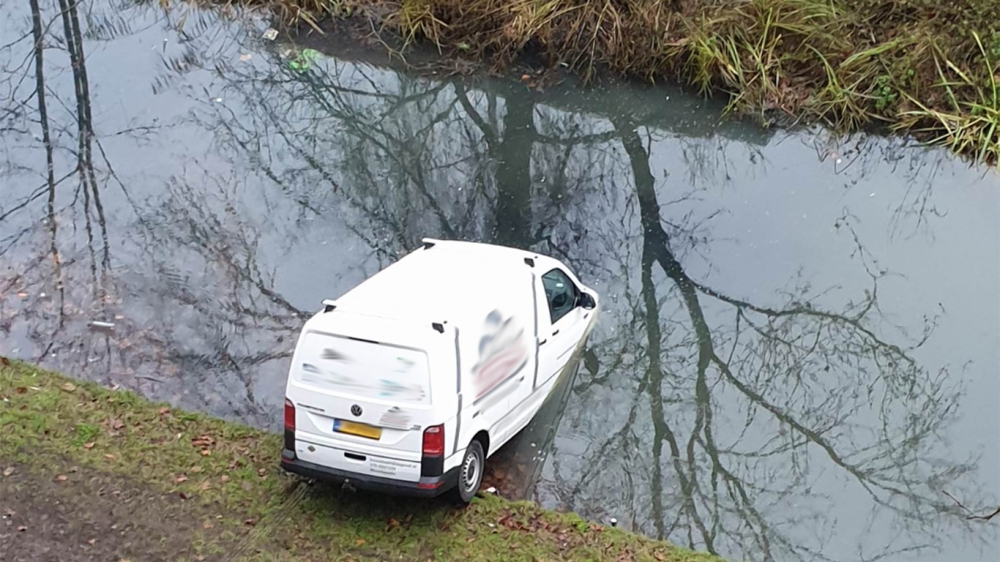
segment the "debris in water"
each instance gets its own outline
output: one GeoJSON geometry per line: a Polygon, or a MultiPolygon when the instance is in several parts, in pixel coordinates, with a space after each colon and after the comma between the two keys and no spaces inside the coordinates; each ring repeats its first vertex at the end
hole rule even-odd
{"type": "Polygon", "coordinates": [[[252,58],[252,54],[247,53],[245,54],[241,54],[239,58],[240,62],[246,62],[251,60],[252,58]]]}
{"type": "Polygon", "coordinates": [[[309,70],[312,62],[314,60],[321,55],[317,50],[307,48],[303,50],[296,56],[294,60],[289,61],[289,67],[297,71],[303,72],[309,70]]]}
{"type": "Polygon", "coordinates": [[[263,33],[262,38],[269,41],[272,41],[277,38],[278,32],[275,28],[269,28],[263,33]]]}

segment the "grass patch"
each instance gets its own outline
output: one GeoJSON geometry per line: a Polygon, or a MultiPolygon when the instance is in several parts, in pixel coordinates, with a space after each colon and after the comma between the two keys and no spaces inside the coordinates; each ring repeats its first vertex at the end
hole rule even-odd
{"type": "Polygon", "coordinates": [[[278,465],[281,443],[278,435],[149,402],[132,392],[109,390],[90,383],[77,382],[27,364],[0,358],[0,424],[5,429],[0,445],[0,465],[36,466],[43,473],[57,462],[124,477],[182,499],[202,511],[222,515],[198,533],[191,546],[199,555],[237,560],[513,560],[632,560],[693,562],[717,559],[622,531],[588,523],[575,515],[547,512],[528,502],[510,502],[494,497],[479,498],[463,511],[441,501],[424,501],[341,491],[319,484],[311,486],[280,471],[278,465]]]}
{"type": "Polygon", "coordinates": [[[692,85],[704,93],[727,95],[731,112],[756,115],[765,123],[793,121],[821,122],[844,132],[878,124],[947,147],[976,159],[995,163],[1000,155],[1000,117],[996,94],[1000,59],[1000,3],[995,0],[631,0],[245,0],[251,4],[266,4],[293,21],[307,13],[310,26],[323,17],[360,17],[370,20],[370,29],[392,33],[406,44],[421,38],[456,56],[484,58],[502,68],[524,53],[539,55],[550,64],[565,63],[588,77],[600,69],[651,80],[668,77],[692,85]]]}

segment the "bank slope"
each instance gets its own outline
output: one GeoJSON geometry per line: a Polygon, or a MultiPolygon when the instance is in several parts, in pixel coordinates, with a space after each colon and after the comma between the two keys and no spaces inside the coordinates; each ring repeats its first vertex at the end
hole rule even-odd
{"type": "Polygon", "coordinates": [[[237,424],[154,404],[131,392],[117,391],[74,380],[24,363],[0,358],[0,428],[0,466],[4,500],[4,524],[0,529],[0,551],[28,560],[42,548],[114,559],[227,560],[628,560],[707,562],[719,559],[588,522],[574,515],[549,512],[525,502],[512,503],[496,497],[478,499],[464,511],[442,501],[429,502],[343,491],[291,477],[279,470],[280,436],[237,424]]]}

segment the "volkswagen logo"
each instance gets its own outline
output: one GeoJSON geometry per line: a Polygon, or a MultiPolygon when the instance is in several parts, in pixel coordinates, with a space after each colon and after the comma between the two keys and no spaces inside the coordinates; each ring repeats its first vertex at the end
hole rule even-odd
{"type": "Polygon", "coordinates": [[[351,406],[351,410],[350,410],[353,415],[357,417],[362,415],[363,411],[361,406],[356,404],[351,406]]]}

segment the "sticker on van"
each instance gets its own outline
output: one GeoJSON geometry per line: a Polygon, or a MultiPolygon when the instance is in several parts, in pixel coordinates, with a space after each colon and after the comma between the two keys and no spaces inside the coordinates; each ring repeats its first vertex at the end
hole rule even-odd
{"type": "Polygon", "coordinates": [[[408,403],[428,403],[429,376],[427,358],[423,351],[357,340],[314,332],[309,332],[306,337],[302,350],[302,361],[298,376],[301,381],[337,394],[347,395],[363,399],[375,399],[408,403]]]}
{"type": "Polygon", "coordinates": [[[512,316],[505,316],[498,308],[489,313],[484,321],[483,332],[479,342],[479,360],[472,368],[477,401],[485,397],[519,372],[528,361],[528,348],[524,340],[524,327],[512,316]]]}

